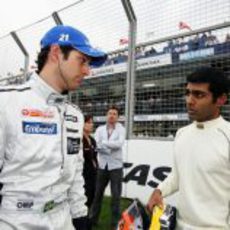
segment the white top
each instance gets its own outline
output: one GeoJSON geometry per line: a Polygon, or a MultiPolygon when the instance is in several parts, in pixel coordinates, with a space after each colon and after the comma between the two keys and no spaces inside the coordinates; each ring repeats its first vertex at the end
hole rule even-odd
{"type": "Polygon", "coordinates": [[[34,73],[33,80],[21,86],[14,86],[4,87],[0,89],[0,183],[0,194],[2,197],[2,204],[6,204],[10,200],[14,199],[16,203],[21,200],[30,201],[34,204],[29,208],[33,210],[37,203],[44,203],[50,200],[54,200],[65,193],[70,204],[72,217],[74,218],[87,215],[87,209],[85,205],[86,199],[84,193],[84,181],[82,175],[83,163],[81,139],[83,134],[83,128],[84,120],[81,111],[75,106],[69,103],[66,97],[56,92],[38,76],[34,73]]]}
{"type": "Polygon", "coordinates": [[[184,227],[183,229],[211,229],[230,229],[230,123],[219,117],[219,118],[202,123],[195,122],[185,127],[178,130],[175,141],[174,150],[174,159],[172,171],[168,178],[157,187],[161,190],[164,197],[173,193],[179,190],[177,207],[178,209],[178,225],[184,227]]]}
{"type": "Polygon", "coordinates": [[[97,128],[95,135],[95,139],[97,143],[98,157],[99,167],[100,169],[104,169],[107,165],[109,170],[117,169],[123,167],[122,150],[125,138],[125,130],[123,126],[119,123],[116,123],[115,127],[112,131],[108,130],[107,125],[104,125],[97,128]]]}

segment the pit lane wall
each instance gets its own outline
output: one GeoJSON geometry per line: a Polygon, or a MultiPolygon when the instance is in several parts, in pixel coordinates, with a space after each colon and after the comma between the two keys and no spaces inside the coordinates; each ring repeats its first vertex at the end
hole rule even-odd
{"type": "MultiPolygon", "coordinates": [[[[171,170],[172,163],[173,149],[173,141],[149,140],[134,139],[126,141],[124,148],[124,169],[123,186],[122,197],[133,198],[137,198],[141,200],[145,205],[148,200],[150,195],[155,187],[162,181],[167,177],[171,170]]],[[[165,201],[175,205],[175,196],[171,196],[165,201]]],[[[110,188],[108,185],[106,192],[108,196],[110,193],[110,188]]]]}

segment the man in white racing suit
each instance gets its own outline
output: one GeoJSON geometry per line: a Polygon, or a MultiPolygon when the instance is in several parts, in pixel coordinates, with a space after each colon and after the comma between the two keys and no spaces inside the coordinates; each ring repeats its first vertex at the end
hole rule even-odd
{"type": "Polygon", "coordinates": [[[229,81],[226,75],[221,71],[211,67],[201,67],[188,75],[187,80],[186,93],[185,95],[188,114],[193,123],[178,130],[175,140],[174,147],[172,172],[169,175],[153,192],[148,203],[148,207],[151,211],[154,205],[162,205],[162,199],[178,191],[177,204],[177,225],[176,229],[181,230],[230,230],[230,123],[223,118],[220,114],[220,109],[226,102],[229,89],[229,81]]]}
{"type": "Polygon", "coordinates": [[[9,86],[0,88],[0,190],[0,230],[72,230],[77,229],[82,230],[86,229],[86,221],[87,209],[85,205],[86,200],[83,187],[82,168],[83,163],[81,142],[84,122],[82,113],[78,107],[68,102],[66,92],[74,90],[78,87],[84,76],[88,75],[91,65],[101,65],[106,59],[105,53],[93,48],[84,34],[72,27],[60,25],[53,28],[47,32],[41,41],[41,50],[37,59],[38,68],[37,73],[34,73],[30,81],[20,86],[9,86]]]}

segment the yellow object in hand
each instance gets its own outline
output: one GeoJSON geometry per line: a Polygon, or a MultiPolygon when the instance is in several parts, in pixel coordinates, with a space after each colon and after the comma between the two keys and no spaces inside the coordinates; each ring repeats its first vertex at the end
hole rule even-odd
{"type": "Polygon", "coordinates": [[[153,210],[153,212],[151,220],[151,224],[149,230],[159,230],[161,229],[160,218],[162,215],[164,211],[165,210],[159,207],[160,206],[155,206],[153,210]]]}

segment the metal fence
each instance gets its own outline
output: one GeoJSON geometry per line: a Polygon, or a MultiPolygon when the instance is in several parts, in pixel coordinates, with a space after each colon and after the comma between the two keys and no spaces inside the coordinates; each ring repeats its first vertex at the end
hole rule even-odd
{"type": "Polygon", "coordinates": [[[80,0],[68,6],[67,6],[40,20],[31,24],[18,29],[16,27],[14,33],[18,40],[16,42],[11,33],[0,38],[0,61],[1,65],[0,72],[0,81],[2,81],[6,78],[20,75],[25,72],[32,72],[36,67],[36,62],[37,54],[40,49],[40,41],[45,32],[46,32],[56,24],[61,23],[73,26],[84,32],[90,39],[91,43],[97,47],[109,52],[113,51],[113,49],[118,49],[119,45],[119,37],[127,37],[128,33],[128,21],[121,1],[119,0],[110,1],[106,0],[101,0],[99,4],[97,0],[80,0]],[[21,47],[28,53],[28,58],[22,51],[21,47]],[[55,20],[57,15],[60,21],[55,20]],[[22,47],[19,46],[21,42],[22,47]]]}
{"type": "MultiPolygon", "coordinates": [[[[94,45],[109,52],[109,57],[106,63],[102,68],[92,69],[91,75],[87,77],[80,88],[75,92],[71,94],[72,101],[79,105],[83,112],[93,114],[96,126],[105,122],[105,114],[108,107],[115,104],[120,108],[121,112],[120,120],[125,123],[128,131],[127,138],[173,138],[177,129],[189,123],[185,107],[184,87],[186,75],[190,73],[194,68],[204,65],[213,66],[224,70],[226,74],[230,74],[230,0],[213,1],[209,0],[200,1],[196,0],[172,0],[168,1],[146,0],[103,0],[99,2],[95,0],[80,1],[56,12],[63,23],[75,26],[86,33],[94,45]]],[[[18,37],[30,55],[28,67],[26,62],[11,34],[0,39],[0,60],[1,64],[0,73],[3,79],[26,72],[30,72],[35,64],[36,54],[39,48],[39,41],[43,33],[56,23],[51,16],[16,31],[18,37]]],[[[223,109],[224,116],[230,121],[229,103],[223,109]]]]}

